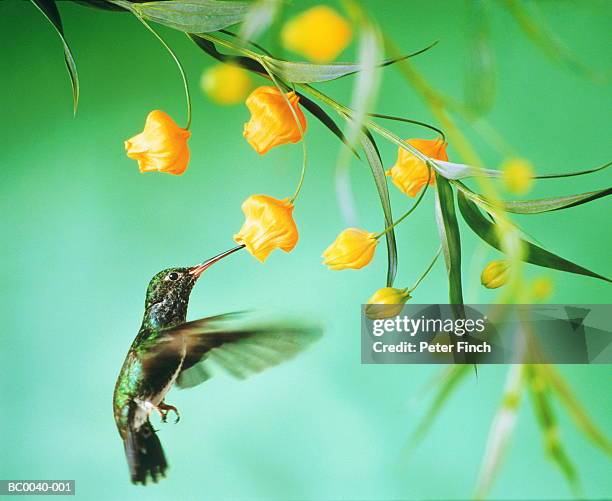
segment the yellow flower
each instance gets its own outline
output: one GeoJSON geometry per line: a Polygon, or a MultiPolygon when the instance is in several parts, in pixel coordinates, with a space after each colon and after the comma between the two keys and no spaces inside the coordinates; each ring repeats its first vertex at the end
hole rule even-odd
{"type": "Polygon", "coordinates": [[[496,261],[491,261],[483,270],[481,274],[481,284],[485,287],[491,289],[498,288],[506,284],[509,278],[510,270],[509,262],[502,260],[498,260],[496,261]]]}
{"type": "Polygon", "coordinates": [[[544,300],[550,297],[553,291],[553,284],[552,280],[545,276],[541,276],[534,279],[531,284],[531,293],[533,298],[537,300],[544,300]]]}
{"type": "Polygon", "coordinates": [[[365,313],[368,318],[373,319],[389,318],[398,315],[401,311],[403,306],[411,296],[406,289],[400,289],[389,287],[385,287],[376,291],[369,300],[365,308],[365,313]]]}
{"type": "Polygon", "coordinates": [[[200,82],[202,90],[215,102],[222,105],[235,104],[243,101],[246,97],[251,87],[252,83],[247,71],[233,64],[225,64],[221,63],[206,69],[202,74],[200,82]]]}
{"type": "Polygon", "coordinates": [[[279,145],[299,142],[306,129],[306,120],[303,113],[298,105],[299,97],[293,92],[287,93],[285,98],[277,88],[272,86],[261,86],[254,90],[246,100],[246,104],[251,113],[251,120],[245,124],[243,135],[257,153],[264,154],[272,148],[279,145]],[[293,109],[301,125],[301,130],[297,123],[294,115],[287,104],[287,99],[293,109]]]}
{"type": "Polygon", "coordinates": [[[510,192],[516,194],[523,194],[530,190],[533,183],[533,169],[531,163],[525,159],[518,158],[514,158],[508,160],[502,164],[502,178],[506,188],[510,192]]]}
{"type": "Polygon", "coordinates": [[[147,116],[143,132],[125,141],[127,156],[138,161],[140,172],[160,171],[180,176],[186,169],[189,161],[190,154],[187,142],[190,136],[190,132],[178,126],[169,115],[162,111],[154,110],[147,116]]]}
{"type": "MultiPolygon", "coordinates": [[[[433,171],[429,174],[429,170],[425,162],[403,148],[399,148],[397,160],[394,166],[386,172],[387,176],[391,176],[393,182],[402,192],[411,197],[415,197],[418,193],[426,184],[429,176],[429,185],[435,184],[435,176],[433,171]]],[[[406,142],[427,156],[435,160],[447,161],[448,159],[446,152],[446,143],[439,139],[435,140],[409,139],[406,142]]]]}
{"type": "Polygon", "coordinates": [[[352,36],[352,29],[345,19],[330,7],[323,5],[319,5],[308,10],[287,22],[283,28],[281,34],[283,46],[288,49],[300,54],[317,63],[326,63],[335,59],[350,43],[352,36]]]}
{"type": "Polygon", "coordinates": [[[333,270],[352,269],[359,269],[367,265],[372,259],[374,255],[377,242],[374,233],[370,233],[360,229],[353,228],[349,228],[342,231],[335,240],[323,253],[323,264],[333,270]]]}
{"type": "Polygon", "coordinates": [[[274,249],[279,248],[287,252],[293,250],[298,240],[298,231],[292,216],[294,206],[288,199],[280,200],[264,195],[252,195],[244,201],[241,208],[245,216],[245,221],[239,232],[234,235],[234,240],[240,244],[245,244],[247,250],[262,263],[274,249]]]}

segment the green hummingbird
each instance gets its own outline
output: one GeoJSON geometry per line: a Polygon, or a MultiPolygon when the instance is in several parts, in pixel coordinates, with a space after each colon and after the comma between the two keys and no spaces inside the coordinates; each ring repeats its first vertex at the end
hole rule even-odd
{"type": "Polygon", "coordinates": [[[263,323],[244,322],[245,312],[219,315],[186,322],[187,309],[191,290],[202,273],[215,263],[245,246],[240,245],[192,267],[170,268],[157,273],[149,283],[146,294],[145,309],[141,327],[128,352],[115,385],[113,400],[114,418],[124,446],[132,482],[145,485],[149,477],[155,482],[165,475],[168,464],[160,441],[148,417],[154,409],[160,414],[162,422],[166,422],[168,413],[174,412],[178,423],[179,411],[165,402],[166,394],[174,384],[181,388],[193,387],[209,378],[208,366],[210,362],[215,362],[234,376],[242,378],[288,359],[320,336],[321,330],[317,327],[293,321],[278,321],[263,323]]]}

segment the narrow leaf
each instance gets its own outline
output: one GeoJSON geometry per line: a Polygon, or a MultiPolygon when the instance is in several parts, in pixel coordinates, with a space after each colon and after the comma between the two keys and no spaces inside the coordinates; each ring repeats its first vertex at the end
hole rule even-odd
{"type": "Polygon", "coordinates": [[[270,26],[276,16],[281,4],[281,0],[255,0],[251,5],[242,25],[239,34],[238,38],[244,41],[253,41],[270,26]]]}
{"type": "Polygon", "coordinates": [[[586,411],[577,399],[575,395],[553,365],[542,365],[541,367],[552,390],[556,393],[576,424],[591,441],[609,455],[612,455],[612,444],[610,441],[591,420],[586,411]]]}
{"type": "Polygon", "coordinates": [[[484,499],[491,487],[495,476],[499,470],[515,426],[523,387],[523,366],[517,364],[510,366],[500,407],[491,425],[477,483],[475,499],[484,499]]]}
{"type": "MultiPolygon", "coordinates": [[[[608,282],[612,282],[611,280],[550,252],[530,242],[522,240],[523,245],[526,250],[523,260],[532,264],[544,267],[600,279],[608,282]]],[[[460,191],[458,194],[458,203],[460,211],[465,221],[476,234],[483,240],[493,247],[503,252],[502,248],[495,230],[495,224],[484,217],[476,204],[470,200],[460,191]]]]}
{"type": "Polygon", "coordinates": [[[408,450],[414,448],[422,439],[426,434],[432,425],[436,417],[459,384],[465,375],[468,374],[469,365],[462,364],[449,367],[438,385],[437,390],[432,402],[424,416],[420,421],[410,439],[408,446],[408,450]]]}
{"type": "MultiPolygon", "coordinates": [[[[384,169],[379,151],[373,138],[367,129],[361,136],[361,143],[368,163],[372,172],[383,210],[385,223],[385,227],[387,228],[393,225],[393,221],[392,212],[387,183],[384,169]]],[[[387,282],[388,287],[392,286],[396,275],[397,267],[397,250],[394,228],[385,233],[387,248],[388,261],[387,282]]]]}
{"type": "MultiPolygon", "coordinates": [[[[321,82],[333,80],[357,73],[366,69],[363,63],[340,62],[328,64],[318,64],[303,62],[286,61],[266,56],[265,59],[268,65],[285,80],[296,83],[308,83],[321,82]]],[[[375,67],[382,68],[403,60],[419,55],[425,52],[435,46],[438,42],[434,42],[428,46],[413,53],[396,58],[386,59],[382,62],[374,63],[375,67]]]]}
{"type": "Polygon", "coordinates": [[[612,188],[608,188],[600,190],[574,195],[530,200],[508,201],[498,201],[494,202],[488,199],[483,195],[475,193],[459,181],[453,181],[453,184],[469,198],[475,202],[487,205],[487,206],[504,210],[508,212],[519,214],[537,214],[570,208],[584,204],[612,194],[612,188]]]}
{"type": "Polygon", "coordinates": [[[148,20],[188,33],[205,33],[220,30],[244,20],[252,4],[245,2],[217,0],[186,0],[156,1],[141,3],[135,3],[118,0],[114,0],[113,3],[128,9],[148,20]]]}
{"type": "Polygon", "coordinates": [[[64,56],[71,82],[73,102],[73,110],[76,115],[79,97],[79,80],[75,61],[71,50],[65,38],[60,15],[54,0],[31,0],[32,2],[54,27],[63,44],[64,56]]]}
{"type": "Polygon", "coordinates": [[[442,247],[446,265],[449,285],[449,303],[459,305],[463,304],[461,271],[461,255],[460,234],[456,216],[453,191],[449,181],[442,176],[436,173],[436,218],[442,247]]]}

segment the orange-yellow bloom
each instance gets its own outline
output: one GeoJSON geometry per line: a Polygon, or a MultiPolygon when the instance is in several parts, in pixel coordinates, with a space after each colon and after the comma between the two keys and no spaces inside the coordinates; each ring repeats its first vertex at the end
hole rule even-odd
{"type": "Polygon", "coordinates": [[[369,300],[365,308],[365,313],[368,318],[373,319],[389,318],[398,315],[406,302],[411,297],[407,289],[399,289],[391,287],[385,287],[376,291],[369,300]]]}
{"type": "Polygon", "coordinates": [[[333,270],[352,269],[359,269],[369,264],[373,257],[375,252],[377,241],[375,234],[356,228],[349,228],[342,231],[335,240],[323,253],[323,264],[333,270]]]}
{"type": "Polygon", "coordinates": [[[298,231],[292,216],[294,206],[288,199],[280,200],[264,195],[252,195],[244,201],[241,208],[245,216],[245,221],[239,232],[234,235],[234,240],[240,244],[245,244],[247,250],[262,263],[274,249],[279,248],[287,252],[293,250],[298,240],[298,231]]]}
{"type": "Polygon", "coordinates": [[[550,297],[553,292],[554,288],[552,280],[549,277],[541,276],[534,279],[531,284],[531,294],[534,299],[539,300],[544,300],[550,297]]]}
{"type": "Polygon", "coordinates": [[[190,153],[187,143],[191,132],[178,126],[169,115],[162,111],[156,110],[149,113],[146,120],[143,132],[125,141],[125,147],[128,157],[138,160],[140,172],[149,172],[153,171],[164,172],[180,176],[186,169],[189,161],[190,153]]]}
{"type": "Polygon", "coordinates": [[[491,289],[499,288],[507,283],[510,275],[510,266],[508,262],[504,260],[498,260],[496,261],[491,261],[483,270],[481,274],[481,284],[485,287],[491,289]]]}
{"type": "MultiPolygon", "coordinates": [[[[411,197],[415,197],[418,193],[427,183],[428,177],[430,186],[435,184],[435,176],[433,170],[429,176],[429,170],[426,163],[408,151],[400,147],[398,150],[398,155],[397,160],[394,166],[385,173],[391,177],[393,182],[402,192],[411,197]]],[[[448,159],[446,152],[446,143],[440,139],[435,140],[409,139],[406,142],[427,156],[435,160],[447,161],[448,159]]]]}
{"type": "Polygon", "coordinates": [[[520,158],[512,158],[504,162],[502,166],[502,178],[506,188],[509,192],[520,195],[526,193],[531,187],[533,183],[533,168],[531,164],[528,160],[520,158]]]}
{"type": "Polygon", "coordinates": [[[246,98],[251,87],[252,83],[247,71],[235,65],[222,63],[206,69],[203,73],[200,82],[202,90],[214,101],[219,104],[225,105],[234,104],[241,102],[246,98]]]}
{"type": "Polygon", "coordinates": [[[289,92],[285,96],[274,86],[261,86],[254,90],[246,100],[246,104],[251,114],[251,120],[245,124],[243,135],[252,147],[260,154],[264,154],[272,148],[283,144],[300,142],[306,129],[306,119],[298,104],[299,98],[295,92],[289,92]],[[296,116],[299,121],[300,125],[296,122],[296,116]],[[289,100],[291,109],[287,104],[289,100]]]}
{"type": "Polygon", "coordinates": [[[284,47],[302,55],[317,63],[326,63],[335,59],[350,43],[352,36],[352,29],[348,22],[329,6],[320,5],[309,9],[286,23],[281,31],[281,39],[284,47]]]}

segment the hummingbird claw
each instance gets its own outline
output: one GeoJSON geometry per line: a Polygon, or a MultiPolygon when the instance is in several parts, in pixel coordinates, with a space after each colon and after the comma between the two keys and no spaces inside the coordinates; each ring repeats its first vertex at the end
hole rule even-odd
{"type": "Polygon", "coordinates": [[[173,405],[169,405],[162,401],[156,408],[160,415],[162,422],[166,424],[169,411],[176,413],[175,424],[179,422],[180,418],[180,414],[177,408],[173,405]]]}

